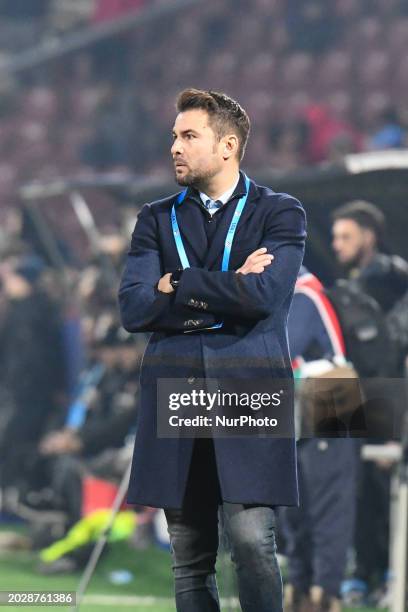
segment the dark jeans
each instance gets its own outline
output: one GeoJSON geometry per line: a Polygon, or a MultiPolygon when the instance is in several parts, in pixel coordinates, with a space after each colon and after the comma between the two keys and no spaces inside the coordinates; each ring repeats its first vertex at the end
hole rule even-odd
{"type": "Polygon", "coordinates": [[[221,504],[227,533],[231,548],[231,557],[237,571],[239,598],[243,612],[282,612],[282,582],[276,556],[274,511],[273,507],[223,502],[221,497],[212,439],[196,439],[195,445],[182,509],[165,509],[170,538],[175,582],[176,607],[178,612],[211,612],[220,610],[215,573],[215,566],[218,547],[218,509],[221,504]]]}

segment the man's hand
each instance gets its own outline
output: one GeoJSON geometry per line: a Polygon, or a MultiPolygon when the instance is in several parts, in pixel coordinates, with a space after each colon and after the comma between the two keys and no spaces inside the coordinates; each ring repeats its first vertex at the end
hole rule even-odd
{"type": "Polygon", "coordinates": [[[3,290],[7,297],[15,300],[24,299],[30,295],[32,291],[30,284],[26,281],[24,277],[14,272],[12,268],[6,264],[0,265],[0,278],[3,288],[3,290]]]}
{"type": "Polygon", "coordinates": [[[267,247],[263,247],[256,250],[248,256],[244,264],[240,268],[236,270],[236,273],[240,273],[245,275],[249,273],[260,273],[264,271],[266,266],[270,265],[275,256],[267,253],[267,247]]]}
{"type": "MultiPolygon", "coordinates": [[[[247,274],[251,272],[254,273],[259,273],[263,272],[266,266],[271,264],[274,257],[273,255],[267,253],[267,247],[263,247],[256,250],[248,256],[243,266],[242,266],[235,272],[238,273],[247,274]]],[[[170,283],[171,273],[166,273],[159,281],[157,286],[158,290],[164,293],[172,293],[174,290],[170,283]]]]}
{"type": "Polygon", "coordinates": [[[39,444],[39,450],[42,455],[57,455],[81,451],[82,447],[82,443],[76,432],[68,428],[63,428],[65,429],[50,432],[45,436],[42,439],[39,444]]]}
{"type": "Polygon", "coordinates": [[[174,292],[174,288],[171,286],[170,281],[171,273],[167,273],[162,277],[161,277],[158,283],[157,289],[161,292],[166,293],[170,293],[174,292]]]}

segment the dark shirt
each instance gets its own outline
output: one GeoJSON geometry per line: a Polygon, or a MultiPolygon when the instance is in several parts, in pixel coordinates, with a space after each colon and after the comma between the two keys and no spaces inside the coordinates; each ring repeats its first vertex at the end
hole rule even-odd
{"type": "Polygon", "coordinates": [[[392,256],[378,253],[366,267],[361,270],[356,278],[356,280],[362,291],[374,298],[378,303],[386,314],[405,293],[408,289],[408,264],[405,260],[398,256],[392,256]]]}

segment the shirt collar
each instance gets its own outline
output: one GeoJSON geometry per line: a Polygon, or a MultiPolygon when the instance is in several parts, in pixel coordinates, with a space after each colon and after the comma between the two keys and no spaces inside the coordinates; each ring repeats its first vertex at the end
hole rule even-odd
{"type": "MultiPolygon", "coordinates": [[[[242,171],[239,171],[239,177],[237,182],[234,187],[222,195],[221,198],[216,198],[224,203],[223,204],[228,202],[238,197],[244,196],[246,192],[245,183],[245,179],[242,171]],[[224,201],[224,196],[228,196],[224,201]]],[[[200,192],[193,187],[189,186],[186,193],[186,199],[191,198],[201,204],[201,199],[200,192]]],[[[208,196],[204,196],[208,199],[208,196]]]]}
{"type": "Polygon", "coordinates": [[[200,197],[205,205],[208,200],[213,201],[218,201],[224,204],[229,200],[236,188],[238,184],[240,177],[238,173],[238,176],[233,186],[226,191],[219,197],[215,200],[211,198],[205,193],[200,191],[199,193],[200,197]]]}

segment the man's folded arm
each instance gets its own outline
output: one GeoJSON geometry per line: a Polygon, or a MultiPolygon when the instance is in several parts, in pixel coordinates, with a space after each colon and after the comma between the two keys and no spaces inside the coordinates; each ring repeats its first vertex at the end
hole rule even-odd
{"type": "MultiPolygon", "coordinates": [[[[186,317],[195,318],[198,314],[189,308],[175,303],[175,297],[174,293],[169,294],[157,291],[157,284],[163,273],[161,263],[159,248],[157,242],[157,231],[155,218],[148,205],[145,205],[139,214],[132,238],[131,245],[122,277],[119,290],[119,303],[122,322],[125,329],[130,332],[157,331],[170,331],[185,330],[186,317]]],[[[217,321],[211,313],[200,313],[200,327],[212,326],[217,321]]]]}
{"type": "Polygon", "coordinates": [[[259,247],[267,247],[267,252],[274,255],[272,263],[265,267],[264,272],[243,274],[232,271],[210,271],[197,268],[185,269],[175,296],[175,303],[187,305],[195,304],[199,305],[200,315],[203,308],[221,317],[230,316],[253,319],[263,319],[274,313],[293,289],[303,257],[306,232],[305,212],[297,200],[289,196],[281,196],[278,202],[271,204],[271,212],[268,217],[264,237],[259,247]]]}

